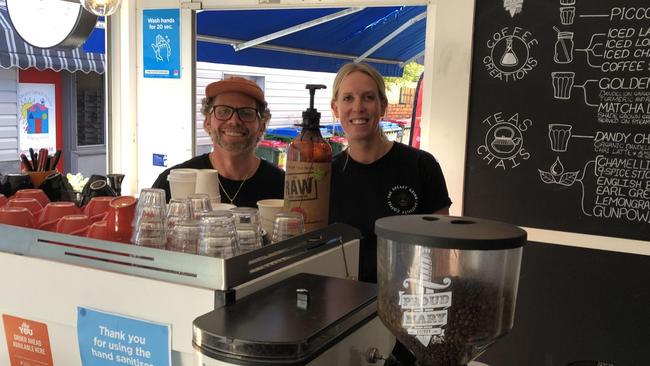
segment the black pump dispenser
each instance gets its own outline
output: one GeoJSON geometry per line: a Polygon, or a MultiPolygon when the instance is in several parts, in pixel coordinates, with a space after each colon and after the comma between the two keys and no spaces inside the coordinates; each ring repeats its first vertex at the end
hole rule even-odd
{"type": "Polygon", "coordinates": [[[298,212],[303,215],[305,231],[310,231],[327,226],[329,213],[329,198],[331,175],[332,150],[327,141],[323,139],[320,129],[320,119],[321,115],[314,107],[315,90],[325,88],[325,85],[313,85],[309,84],[305,86],[310,91],[310,106],[302,114],[303,119],[300,133],[292,140],[287,149],[287,158],[285,180],[284,205],[285,210],[298,212]]]}
{"type": "Polygon", "coordinates": [[[315,90],[320,89],[325,89],[327,86],[320,84],[307,84],[305,88],[309,90],[310,96],[310,105],[308,109],[302,112],[303,121],[301,125],[302,129],[319,129],[320,125],[320,120],[321,114],[314,107],[315,90]]]}

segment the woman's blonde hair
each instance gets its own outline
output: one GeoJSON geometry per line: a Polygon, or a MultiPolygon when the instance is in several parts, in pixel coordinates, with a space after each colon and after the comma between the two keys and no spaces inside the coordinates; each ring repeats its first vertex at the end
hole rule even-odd
{"type": "Polygon", "coordinates": [[[380,73],[374,68],[368,64],[362,62],[360,63],[349,63],[342,66],[335,77],[332,89],[332,102],[336,102],[341,84],[343,79],[350,74],[357,71],[362,72],[369,76],[373,81],[377,87],[380,99],[383,104],[387,106],[388,102],[386,93],[386,89],[384,80],[380,73]]]}

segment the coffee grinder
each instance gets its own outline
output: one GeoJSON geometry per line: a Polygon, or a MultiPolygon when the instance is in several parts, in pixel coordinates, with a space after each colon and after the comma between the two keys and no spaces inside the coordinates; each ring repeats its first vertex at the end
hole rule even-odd
{"type": "Polygon", "coordinates": [[[466,365],[512,329],[523,246],[526,241],[526,232],[518,227],[494,221],[476,218],[429,215],[407,215],[382,218],[376,221],[375,229],[378,239],[378,314],[382,322],[415,357],[419,366],[457,366],[466,365]]]}

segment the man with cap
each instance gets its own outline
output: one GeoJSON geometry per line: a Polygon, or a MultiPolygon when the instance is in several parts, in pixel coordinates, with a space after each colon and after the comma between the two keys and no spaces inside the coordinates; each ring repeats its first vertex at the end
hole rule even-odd
{"type": "Polygon", "coordinates": [[[201,111],[205,118],[203,126],[213,142],[212,152],[198,156],[168,169],[161,173],[152,187],[166,190],[168,201],[171,197],[168,178],[170,170],[179,168],[216,169],[219,174],[220,191],[222,202],[231,203],[237,206],[255,207],[258,200],[272,198],[283,198],[284,171],[255,156],[255,149],[264,134],[267,124],[271,117],[262,89],[255,82],[239,77],[231,77],[208,85],[202,102],[201,111]]]}

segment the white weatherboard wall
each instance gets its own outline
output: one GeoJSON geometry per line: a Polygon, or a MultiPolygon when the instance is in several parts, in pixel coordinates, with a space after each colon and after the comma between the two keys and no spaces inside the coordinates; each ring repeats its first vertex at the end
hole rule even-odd
{"type": "Polygon", "coordinates": [[[17,167],[17,164],[13,164],[18,160],[18,115],[17,76],[17,69],[4,69],[0,68],[0,162],[10,162],[17,167]]]}
{"type": "Polygon", "coordinates": [[[326,89],[317,90],[315,96],[315,107],[321,114],[321,124],[328,124],[334,121],[330,106],[333,80],[336,74],[331,73],[255,67],[201,62],[196,62],[196,126],[197,150],[210,150],[211,141],[203,129],[204,118],[200,111],[201,100],[205,95],[205,88],[209,83],[223,79],[224,75],[235,76],[233,75],[253,77],[262,79],[266,98],[272,117],[269,125],[271,128],[281,126],[289,126],[302,121],[302,112],[309,107],[309,91],[305,88],[306,84],[325,84],[326,89]]]}

